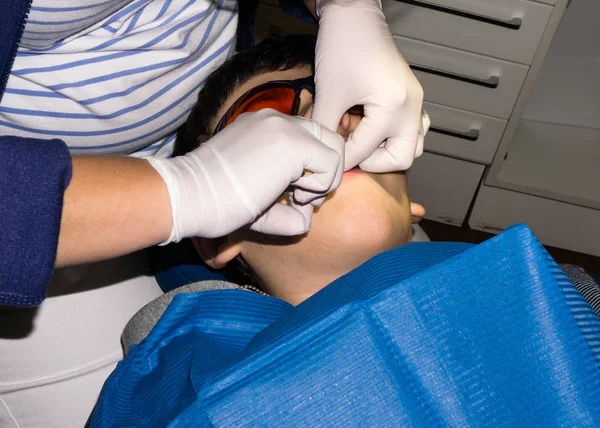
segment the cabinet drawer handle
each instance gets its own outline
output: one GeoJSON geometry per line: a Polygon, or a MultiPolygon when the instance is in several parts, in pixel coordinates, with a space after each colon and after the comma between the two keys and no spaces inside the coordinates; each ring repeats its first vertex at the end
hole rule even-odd
{"type": "Polygon", "coordinates": [[[504,20],[462,10],[446,6],[439,5],[429,1],[423,0],[395,0],[395,1],[446,13],[466,18],[479,21],[506,28],[513,30],[518,30],[521,28],[522,22],[521,18],[515,17],[509,20],[504,20]]]}
{"type": "Polygon", "coordinates": [[[479,137],[480,133],[478,129],[471,129],[470,131],[466,132],[457,131],[448,129],[433,125],[430,125],[429,131],[453,137],[470,141],[477,141],[479,137]]]}
{"type": "Polygon", "coordinates": [[[497,76],[491,76],[487,79],[482,79],[474,77],[459,74],[426,66],[415,64],[408,64],[413,70],[448,78],[476,85],[494,89],[498,87],[501,79],[497,76]]]}

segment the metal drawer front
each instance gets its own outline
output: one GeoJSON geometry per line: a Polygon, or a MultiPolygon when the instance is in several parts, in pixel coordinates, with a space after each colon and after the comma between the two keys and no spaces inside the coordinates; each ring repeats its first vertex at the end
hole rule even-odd
{"type": "Polygon", "coordinates": [[[474,0],[383,0],[383,9],[393,33],[434,43],[530,65],[554,7],[525,0],[482,1],[474,0]]]}
{"type": "Polygon", "coordinates": [[[399,49],[410,64],[424,89],[426,100],[432,102],[459,108],[505,119],[509,118],[529,69],[527,66],[462,51],[402,37],[394,37],[399,49]]]}
{"type": "Polygon", "coordinates": [[[491,163],[497,148],[506,127],[507,121],[445,106],[425,102],[424,107],[431,118],[431,126],[425,141],[425,150],[431,152],[488,165],[491,163]]]}
{"type": "Polygon", "coordinates": [[[482,176],[485,166],[429,153],[424,153],[420,158],[416,159],[408,174],[409,196],[412,201],[422,204],[427,211],[426,218],[445,223],[459,226],[463,223],[482,176]]]}

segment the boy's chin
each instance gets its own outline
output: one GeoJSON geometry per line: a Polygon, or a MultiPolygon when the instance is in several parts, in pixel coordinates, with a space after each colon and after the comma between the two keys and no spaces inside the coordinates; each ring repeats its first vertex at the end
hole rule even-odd
{"type": "Polygon", "coordinates": [[[402,222],[400,216],[392,216],[390,212],[386,212],[385,214],[376,219],[369,220],[365,218],[357,224],[346,224],[346,232],[336,233],[328,233],[327,240],[333,243],[331,245],[342,259],[352,260],[351,267],[356,267],[361,264],[380,253],[388,251],[406,244],[411,240],[411,230],[410,219],[402,222]]]}

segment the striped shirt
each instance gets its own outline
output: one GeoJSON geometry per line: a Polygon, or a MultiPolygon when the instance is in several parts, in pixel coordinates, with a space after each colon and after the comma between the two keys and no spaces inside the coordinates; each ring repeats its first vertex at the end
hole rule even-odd
{"type": "Polygon", "coordinates": [[[175,131],[186,119],[208,74],[217,67],[234,51],[237,22],[237,0],[92,0],[87,1],[59,0],[34,0],[0,108],[0,135],[62,139],[74,154],[133,154],[142,156],[157,154],[169,155],[175,138],[175,131]]]}

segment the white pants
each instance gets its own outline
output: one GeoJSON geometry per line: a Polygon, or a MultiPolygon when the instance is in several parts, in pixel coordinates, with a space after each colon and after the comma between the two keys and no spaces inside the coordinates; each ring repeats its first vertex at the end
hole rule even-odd
{"type": "Polygon", "coordinates": [[[39,308],[26,310],[0,309],[0,428],[55,427],[84,427],[104,382],[122,356],[120,336],[125,325],[139,309],[162,293],[153,277],[149,276],[146,253],[142,252],[111,261],[57,271],[48,290],[49,297],[39,308]]]}

